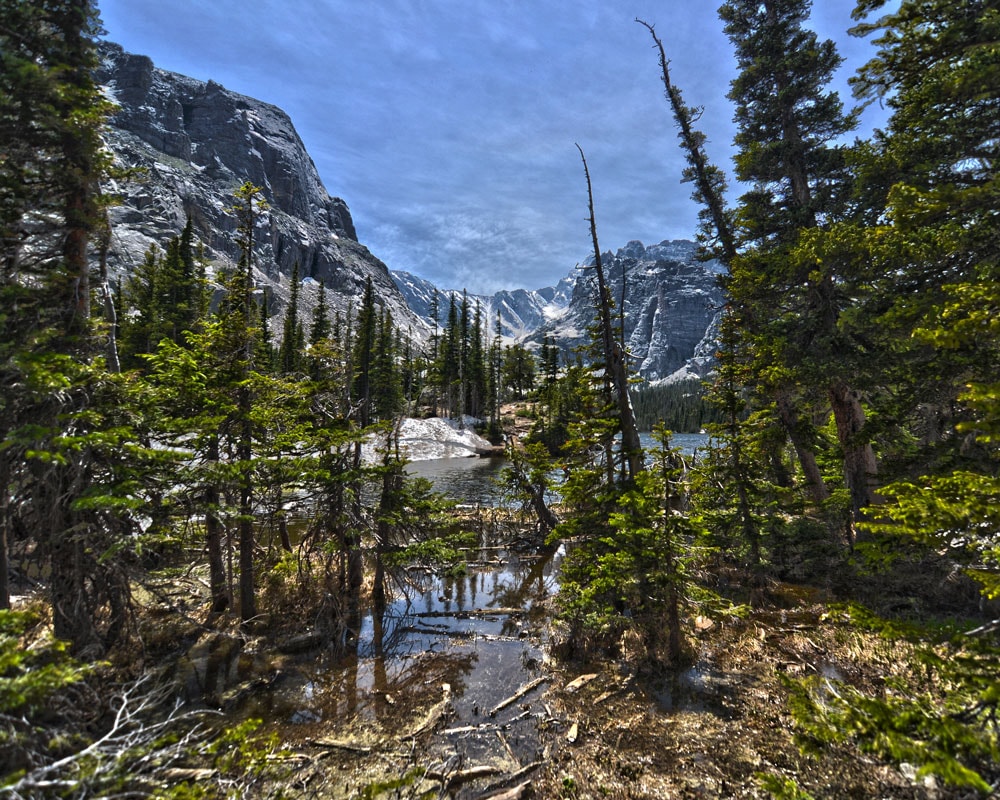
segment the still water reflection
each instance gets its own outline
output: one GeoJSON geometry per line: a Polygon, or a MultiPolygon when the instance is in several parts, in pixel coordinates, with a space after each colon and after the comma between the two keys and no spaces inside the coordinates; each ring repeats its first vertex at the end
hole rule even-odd
{"type": "MultiPolygon", "coordinates": [[[[506,461],[501,458],[479,458],[473,457],[429,460],[413,462],[407,465],[407,472],[411,475],[428,479],[437,491],[461,504],[474,506],[493,507],[504,505],[511,501],[504,498],[500,482],[506,461]]],[[[709,438],[705,433],[673,434],[671,445],[689,456],[697,456],[697,451],[707,447],[709,438]]],[[[647,433],[641,435],[642,444],[647,451],[656,446],[653,436],[647,433]]]]}
{"type": "MultiPolygon", "coordinates": [[[[387,740],[400,741],[436,704],[447,703],[449,713],[421,754],[425,761],[459,758],[471,763],[502,762],[510,753],[522,764],[541,758],[539,726],[547,715],[539,699],[542,689],[531,689],[518,703],[493,714],[492,710],[523,687],[545,677],[543,666],[551,600],[558,590],[558,568],[563,552],[522,556],[487,538],[467,554],[467,569],[463,574],[443,575],[417,568],[398,573],[394,593],[383,609],[351,607],[340,621],[341,639],[332,646],[285,657],[264,670],[269,677],[256,681],[258,688],[243,695],[242,712],[265,719],[291,741],[326,735],[349,741],[359,754],[368,747],[374,752],[387,740]]],[[[463,504],[496,506],[503,495],[497,482],[504,465],[503,459],[472,459],[413,462],[407,470],[431,481],[437,489],[463,504]]],[[[678,435],[673,444],[689,453],[708,442],[704,435],[678,435]]],[[[676,704],[686,686],[665,697],[664,706],[676,704]]]]}

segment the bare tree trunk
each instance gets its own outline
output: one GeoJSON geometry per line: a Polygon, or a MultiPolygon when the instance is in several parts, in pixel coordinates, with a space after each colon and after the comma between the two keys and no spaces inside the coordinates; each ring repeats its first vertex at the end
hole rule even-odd
{"type": "Polygon", "coordinates": [[[624,352],[614,333],[611,314],[611,294],[605,278],[597,234],[592,188],[588,165],[582,148],[577,144],[584,167],[588,193],[589,220],[595,258],[595,268],[598,280],[598,308],[605,368],[608,373],[618,410],[619,423],[622,434],[622,450],[628,464],[629,477],[633,478],[644,469],[644,456],[629,392],[627,366],[624,352]]]}
{"type": "Polygon", "coordinates": [[[652,25],[636,17],[637,22],[648,29],[658,50],[661,76],[665,89],[665,93],[680,131],[680,137],[690,169],[690,176],[696,187],[695,197],[703,203],[720,248],[722,261],[728,266],[736,256],[736,246],[729,218],[726,212],[724,195],[725,185],[720,171],[710,163],[704,149],[705,136],[692,127],[698,111],[685,105],[679,89],[671,83],[667,59],[662,42],[656,34],[652,25]]]}

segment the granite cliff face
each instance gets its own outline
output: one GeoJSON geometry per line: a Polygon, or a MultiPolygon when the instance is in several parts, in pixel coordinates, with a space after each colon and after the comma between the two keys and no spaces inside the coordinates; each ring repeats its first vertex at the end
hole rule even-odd
{"type": "MultiPolygon", "coordinates": [[[[350,298],[360,298],[367,278],[401,325],[422,327],[399,294],[386,266],[359,243],[346,202],[329,196],[289,117],[278,107],[229,91],[213,81],[205,82],[156,68],[148,57],[127,53],[115,44],[103,44],[97,80],[120,108],[110,121],[107,142],[119,165],[143,170],[137,179],[117,182],[104,188],[121,200],[110,212],[114,234],[109,262],[113,270],[130,271],[153,242],[160,246],[181,230],[189,214],[212,263],[217,269],[237,262],[236,217],[227,210],[233,203],[233,193],[245,180],[262,187],[270,208],[259,220],[257,260],[258,282],[269,284],[278,303],[287,293],[287,278],[298,261],[302,278],[325,283],[332,306],[344,308],[350,298]]],[[[315,292],[304,292],[306,306],[315,292]]]]}
{"type": "MultiPolygon", "coordinates": [[[[717,262],[701,263],[697,257],[697,246],[691,241],[677,240],[646,246],[636,240],[617,251],[602,254],[602,263],[617,307],[615,312],[622,315],[627,346],[636,372],[646,381],[655,382],[707,376],[714,364],[719,313],[724,298],[717,282],[721,267],[717,262]]],[[[492,325],[499,311],[503,335],[509,339],[535,347],[548,335],[567,353],[588,341],[587,330],[595,318],[594,303],[596,292],[592,259],[577,267],[556,286],[532,291],[501,292],[490,297],[471,297],[472,302],[480,302],[492,325]]],[[[393,271],[392,275],[411,308],[429,321],[432,294],[438,291],[441,319],[446,315],[449,292],[436,289],[432,284],[407,273],[393,271]]]]}

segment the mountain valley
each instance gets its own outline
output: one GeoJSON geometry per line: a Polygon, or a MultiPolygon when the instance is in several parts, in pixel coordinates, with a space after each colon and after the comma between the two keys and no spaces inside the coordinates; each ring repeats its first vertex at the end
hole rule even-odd
{"type": "MultiPolygon", "coordinates": [[[[270,314],[280,316],[288,300],[290,277],[296,262],[304,284],[299,303],[310,314],[322,281],[329,305],[344,314],[357,304],[369,279],[379,303],[390,311],[397,326],[417,342],[425,342],[436,327],[430,313],[433,295],[438,294],[439,324],[457,288],[442,289],[415,275],[391,270],[360,242],[346,201],[328,194],[289,116],[275,106],[232,92],[211,81],[204,82],[156,68],[148,57],[128,53],[114,44],[104,44],[98,78],[107,96],[120,106],[111,120],[107,143],[119,167],[134,177],[116,180],[104,189],[118,200],[110,212],[113,233],[108,264],[117,276],[131,273],[152,244],[161,247],[181,231],[189,215],[210,265],[210,277],[239,259],[232,194],[245,180],[262,187],[269,206],[258,221],[255,279],[268,293],[270,314]]],[[[616,252],[603,253],[635,372],[649,382],[705,376],[711,368],[716,321],[722,298],[716,279],[720,265],[699,263],[696,244],[688,241],[665,241],[648,247],[635,240],[616,252]]],[[[593,316],[593,291],[588,270],[592,255],[554,286],[535,289],[514,289],[468,299],[479,304],[492,332],[498,313],[504,341],[522,343],[534,350],[548,336],[567,354],[585,342],[593,316]]]]}

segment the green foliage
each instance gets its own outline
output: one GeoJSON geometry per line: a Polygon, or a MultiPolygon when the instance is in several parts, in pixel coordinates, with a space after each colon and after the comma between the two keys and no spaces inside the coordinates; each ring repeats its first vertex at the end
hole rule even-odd
{"type": "MultiPolygon", "coordinates": [[[[398,796],[398,790],[415,786],[425,777],[427,770],[421,766],[409,770],[399,777],[370,783],[360,789],[358,796],[362,800],[374,800],[387,792],[396,790],[398,796]]],[[[435,791],[425,793],[419,797],[427,797],[434,796],[435,791]]]]}
{"type": "Polygon", "coordinates": [[[181,234],[169,240],[163,253],[155,243],[150,248],[143,262],[126,279],[120,300],[118,345],[123,366],[143,368],[145,355],[154,352],[160,341],[165,338],[183,346],[186,333],[196,330],[204,315],[207,291],[203,265],[198,265],[194,249],[193,223],[189,217],[181,234]]]}
{"type": "Polygon", "coordinates": [[[626,631],[633,630],[641,635],[648,660],[676,663],[682,654],[679,611],[693,545],[703,534],[695,522],[682,510],[686,503],[685,463],[678,451],[669,448],[669,432],[660,428],[660,447],[653,452],[653,464],[626,487],[596,484],[593,471],[581,481],[579,474],[571,477],[561,491],[576,513],[555,531],[562,536],[587,533],[573,545],[564,563],[559,599],[561,613],[579,633],[581,638],[597,642],[599,646],[615,649],[626,631]],[[590,502],[582,506],[582,496],[589,496],[590,502]]]}
{"type": "Polygon", "coordinates": [[[768,773],[759,773],[755,776],[761,788],[766,791],[776,800],[814,800],[814,796],[800,788],[794,780],[786,777],[768,773]]]}
{"type": "Polygon", "coordinates": [[[910,683],[891,687],[893,691],[876,698],[848,685],[815,679],[789,683],[790,707],[797,724],[799,744],[807,750],[834,743],[853,742],[882,757],[919,766],[918,775],[934,774],[951,785],[969,787],[988,795],[998,777],[997,766],[1000,761],[1000,731],[997,726],[997,708],[1000,703],[1000,649],[975,643],[965,646],[941,645],[924,649],[920,655],[932,678],[924,688],[910,683]]]}
{"type": "Polygon", "coordinates": [[[658,424],[664,425],[672,431],[683,433],[695,433],[701,431],[709,424],[719,422],[721,418],[720,412],[706,401],[702,382],[696,379],[666,384],[646,386],[632,392],[632,401],[639,430],[650,431],[658,424]]]}
{"type": "Polygon", "coordinates": [[[410,543],[388,557],[388,564],[401,565],[415,563],[438,567],[455,567],[463,564],[468,550],[477,544],[477,533],[466,531],[458,531],[410,543]]]}
{"type": "Polygon", "coordinates": [[[502,366],[502,384],[505,390],[505,398],[513,400],[522,400],[534,388],[536,380],[536,365],[535,358],[529,350],[519,343],[504,347],[502,366]]]}
{"type": "Polygon", "coordinates": [[[67,643],[56,640],[43,640],[28,647],[24,644],[26,634],[39,623],[38,617],[28,612],[17,612],[0,609],[0,714],[18,716],[24,714],[32,716],[45,707],[52,694],[67,686],[80,681],[93,671],[94,666],[78,663],[69,657],[67,643]]]}

